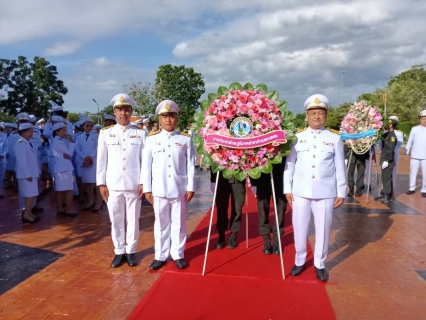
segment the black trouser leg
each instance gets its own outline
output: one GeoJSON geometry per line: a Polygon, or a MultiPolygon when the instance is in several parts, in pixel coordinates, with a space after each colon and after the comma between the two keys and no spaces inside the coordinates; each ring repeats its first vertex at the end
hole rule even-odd
{"type": "MultiPolygon", "coordinates": [[[[287,204],[287,199],[286,201],[285,195],[276,195],[277,205],[278,224],[279,226],[280,236],[284,236],[284,217],[287,204]]],[[[278,234],[277,233],[277,226],[276,221],[272,227],[274,235],[278,234]]]]}
{"type": "Polygon", "coordinates": [[[263,236],[266,235],[270,235],[271,231],[271,228],[269,224],[269,211],[271,194],[257,194],[258,211],[259,215],[259,234],[263,236]]]}
{"type": "Polygon", "coordinates": [[[392,192],[392,176],[393,166],[389,166],[387,168],[383,169],[382,170],[382,176],[383,192],[386,196],[386,194],[391,194],[392,192]]]}
{"type": "Polygon", "coordinates": [[[217,187],[216,203],[217,209],[217,216],[216,229],[220,232],[224,232],[227,230],[228,224],[228,215],[229,197],[231,194],[231,188],[229,184],[228,183],[220,184],[217,187]]]}
{"type": "Polygon", "coordinates": [[[354,178],[355,168],[355,164],[350,163],[349,165],[348,174],[348,185],[351,193],[354,189],[354,178]]]}
{"type": "Polygon", "coordinates": [[[357,183],[356,181],[357,190],[362,188],[364,184],[365,168],[365,162],[362,162],[357,164],[357,183]]]}
{"type": "Polygon", "coordinates": [[[231,196],[231,200],[233,204],[232,208],[233,208],[232,212],[231,213],[231,223],[230,228],[233,234],[239,232],[241,226],[242,210],[245,200],[246,189],[245,188],[245,184],[236,183],[234,184],[230,184],[232,189],[231,196]]]}

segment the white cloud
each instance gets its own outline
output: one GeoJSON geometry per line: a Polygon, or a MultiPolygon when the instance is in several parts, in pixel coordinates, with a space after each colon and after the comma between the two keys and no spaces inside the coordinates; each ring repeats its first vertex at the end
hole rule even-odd
{"type": "Polygon", "coordinates": [[[56,42],[45,50],[45,54],[49,56],[58,56],[71,54],[77,51],[82,45],[82,43],[78,42],[56,42]]]}

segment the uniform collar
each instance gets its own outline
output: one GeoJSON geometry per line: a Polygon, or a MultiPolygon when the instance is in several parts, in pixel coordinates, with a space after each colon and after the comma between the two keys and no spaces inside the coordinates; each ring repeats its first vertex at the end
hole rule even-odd
{"type": "Polygon", "coordinates": [[[129,128],[130,130],[131,125],[130,123],[124,126],[117,124],[116,125],[116,126],[118,129],[123,131],[123,132],[128,130],[129,128]]]}
{"type": "Polygon", "coordinates": [[[168,132],[164,130],[163,130],[159,133],[167,137],[170,137],[175,135],[176,134],[176,130],[174,130],[170,132],[168,132]]]}
{"type": "Polygon", "coordinates": [[[307,132],[308,131],[312,134],[321,134],[325,129],[325,127],[323,127],[320,129],[313,129],[309,127],[308,128],[307,132]]]}

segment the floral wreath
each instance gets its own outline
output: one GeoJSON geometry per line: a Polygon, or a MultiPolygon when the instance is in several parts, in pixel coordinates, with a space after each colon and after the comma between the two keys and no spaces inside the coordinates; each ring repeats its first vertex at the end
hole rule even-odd
{"type": "Polygon", "coordinates": [[[363,154],[367,152],[372,145],[376,144],[382,130],[383,124],[382,117],[377,106],[371,106],[365,101],[360,101],[352,105],[347,115],[343,118],[340,129],[345,143],[357,154],[363,154]]]}
{"type": "Polygon", "coordinates": [[[282,158],[290,153],[290,143],[295,141],[293,118],[293,113],[287,110],[287,102],[278,100],[280,95],[277,90],[268,91],[266,84],[260,84],[255,87],[249,83],[243,86],[236,82],[231,84],[228,88],[224,86],[219,87],[217,94],[212,93],[208,94],[208,100],[201,101],[200,108],[194,116],[193,130],[197,133],[194,139],[194,143],[197,148],[197,153],[203,156],[202,166],[212,166],[213,172],[223,171],[223,175],[226,179],[234,176],[237,180],[242,181],[248,176],[255,179],[259,178],[262,173],[272,173],[272,164],[282,163],[282,158]],[[275,145],[271,143],[256,148],[237,149],[220,146],[213,147],[205,145],[205,137],[210,134],[218,134],[225,137],[258,137],[277,130],[284,130],[287,142],[282,144],[275,145]],[[239,133],[232,130],[234,123],[237,127],[239,121],[241,125],[239,133]]]}

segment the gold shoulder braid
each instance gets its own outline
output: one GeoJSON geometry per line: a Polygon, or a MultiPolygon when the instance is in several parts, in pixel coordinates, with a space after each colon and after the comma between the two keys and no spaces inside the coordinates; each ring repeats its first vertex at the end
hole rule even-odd
{"type": "Polygon", "coordinates": [[[339,131],[329,128],[326,129],[329,130],[329,131],[338,135],[342,134],[339,132],[341,131],[339,131]]]}
{"type": "Polygon", "coordinates": [[[156,130],[158,131],[152,131],[146,136],[149,136],[147,137],[152,136],[159,133],[161,131],[156,130]]]}
{"type": "Polygon", "coordinates": [[[299,133],[307,130],[307,127],[303,127],[305,128],[300,128],[293,133],[298,134],[299,133]]]}
{"type": "Polygon", "coordinates": [[[185,136],[189,137],[191,136],[187,133],[185,132],[181,132],[179,133],[185,136]]]}
{"type": "Polygon", "coordinates": [[[103,130],[108,129],[114,126],[115,125],[110,125],[112,126],[108,126],[101,129],[103,130]]]}

